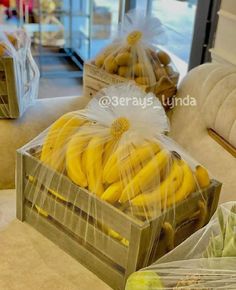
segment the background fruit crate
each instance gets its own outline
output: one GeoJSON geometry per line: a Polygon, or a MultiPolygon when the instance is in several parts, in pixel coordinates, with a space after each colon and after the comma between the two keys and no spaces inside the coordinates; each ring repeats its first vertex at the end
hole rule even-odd
{"type": "Polygon", "coordinates": [[[17,76],[15,74],[14,61],[12,57],[0,57],[0,118],[10,117],[15,118],[19,116],[19,107],[17,95],[17,85],[15,77],[17,76]]]}
{"type": "Polygon", "coordinates": [[[25,87],[24,88],[24,84],[28,84],[32,76],[29,64],[26,58],[25,69],[20,69],[21,75],[19,77],[16,69],[16,65],[20,65],[21,64],[16,64],[14,58],[9,56],[4,56],[0,58],[0,118],[16,118],[20,117],[21,113],[21,102],[23,97],[26,99],[30,99],[29,92],[31,91],[25,87]],[[22,86],[23,90],[19,88],[19,82],[22,82],[22,86]]]}
{"type": "MultiPolygon", "coordinates": [[[[84,64],[83,83],[83,95],[87,97],[93,97],[97,92],[103,88],[113,84],[119,84],[117,83],[127,82],[127,79],[118,75],[109,73],[104,70],[97,67],[92,62],[88,62],[84,64]]],[[[162,102],[165,108],[168,104],[167,100],[172,98],[176,93],[177,89],[177,85],[179,74],[176,73],[174,77],[172,78],[173,84],[166,82],[166,78],[159,80],[156,84],[152,86],[148,86],[142,85],[136,83],[140,87],[146,92],[153,92],[162,102]],[[163,88],[157,93],[159,94],[154,93],[154,87],[158,87],[163,88]]]]}
{"type": "Polygon", "coordinates": [[[32,149],[28,152],[22,149],[17,152],[17,218],[28,223],[81,263],[114,289],[122,290],[129,275],[135,271],[150,264],[170,250],[207,223],[215,211],[218,203],[221,186],[219,182],[212,180],[210,186],[203,191],[194,193],[187,199],[178,204],[175,209],[170,209],[164,214],[148,222],[144,222],[126,214],[71,182],[69,178],[54,171],[40,162],[34,155],[32,149]],[[130,242],[126,245],[111,237],[97,225],[105,223],[105,228],[112,229],[130,242]],[[44,216],[36,211],[35,204],[49,215],[44,216]],[[53,191],[61,195],[63,199],[54,196],[53,191]],[[176,224],[175,231],[172,224],[175,219],[176,224]]]}

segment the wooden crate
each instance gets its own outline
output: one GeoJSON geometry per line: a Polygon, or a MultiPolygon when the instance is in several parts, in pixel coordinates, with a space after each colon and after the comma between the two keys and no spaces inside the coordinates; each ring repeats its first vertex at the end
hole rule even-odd
{"type": "MultiPolygon", "coordinates": [[[[100,90],[111,85],[120,83],[127,82],[126,78],[113,74],[108,73],[104,70],[100,69],[91,62],[84,63],[83,86],[83,95],[87,97],[92,97],[100,90]]],[[[176,94],[177,88],[176,86],[178,81],[179,75],[177,72],[171,79],[173,83],[171,85],[166,77],[159,80],[155,85],[151,86],[147,86],[136,84],[146,92],[153,92],[161,101],[165,100],[172,98],[176,94]],[[157,87],[162,87],[163,89],[155,93],[157,87]]],[[[164,107],[167,105],[163,103],[164,107]]]]}
{"type": "Polygon", "coordinates": [[[179,203],[175,210],[170,209],[164,214],[148,222],[144,222],[126,214],[71,182],[70,179],[55,172],[30,154],[19,150],[17,156],[17,218],[28,223],[76,259],[114,289],[124,289],[126,280],[130,274],[139,269],[148,265],[180,243],[198,229],[207,223],[215,211],[218,203],[221,186],[219,182],[212,180],[210,186],[206,190],[192,194],[190,198],[179,203]],[[114,230],[130,242],[127,246],[107,235],[107,232],[98,227],[102,223],[107,228],[114,230]],[[55,191],[64,197],[64,201],[49,193],[48,188],[55,191]],[[48,213],[47,217],[38,213],[35,208],[35,204],[48,213]],[[172,227],[174,219],[177,227],[172,227]]]}
{"type": "Polygon", "coordinates": [[[11,57],[0,57],[0,118],[16,118],[20,115],[20,110],[18,102],[17,91],[18,93],[16,78],[14,63],[14,59],[11,57]]]}
{"type": "Polygon", "coordinates": [[[24,96],[24,100],[29,100],[31,96],[30,97],[31,90],[24,84],[28,84],[32,78],[32,71],[31,67],[27,58],[26,57],[25,67],[23,68],[19,67],[19,64],[16,64],[13,57],[7,56],[3,56],[5,57],[0,57],[0,118],[18,118],[23,113],[21,109],[24,96]],[[16,65],[18,65],[18,69],[20,70],[20,76],[17,72],[16,65]],[[21,86],[18,85],[21,83],[21,86]]]}

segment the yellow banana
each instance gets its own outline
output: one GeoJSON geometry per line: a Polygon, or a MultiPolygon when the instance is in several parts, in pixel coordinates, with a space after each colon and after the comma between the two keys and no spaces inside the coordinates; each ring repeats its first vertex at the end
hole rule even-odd
{"type": "Polygon", "coordinates": [[[120,241],[125,247],[129,247],[129,240],[128,240],[124,238],[123,237],[121,241],[120,241]]]}
{"type": "Polygon", "coordinates": [[[197,167],[196,165],[195,175],[197,179],[198,183],[198,185],[202,188],[208,187],[210,184],[210,180],[208,172],[203,166],[198,165],[197,167]]]}
{"type": "Polygon", "coordinates": [[[105,169],[106,164],[108,161],[110,157],[111,156],[112,156],[116,149],[116,146],[118,142],[118,139],[114,138],[113,138],[108,141],[107,142],[104,147],[103,160],[103,166],[105,169]]]}
{"type": "Polygon", "coordinates": [[[110,203],[114,203],[118,201],[120,197],[124,186],[122,181],[118,181],[118,182],[112,184],[107,188],[103,194],[102,193],[101,199],[106,201],[110,203]]]}
{"type": "Polygon", "coordinates": [[[55,142],[53,148],[51,161],[50,163],[51,167],[60,172],[63,172],[65,166],[65,162],[66,146],[69,141],[71,137],[80,127],[86,123],[86,119],[83,119],[77,115],[74,115],[71,119],[67,121],[58,133],[57,137],[55,138],[55,142]]]}
{"type": "Polygon", "coordinates": [[[131,146],[134,146],[130,144],[126,144],[126,146],[122,144],[123,145],[118,145],[118,147],[111,155],[108,159],[104,167],[103,176],[103,181],[108,183],[112,183],[114,182],[110,182],[110,176],[112,168],[115,168],[117,165],[119,159],[122,159],[127,158],[127,157],[129,153],[132,149],[131,146]]]}
{"type": "Polygon", "coordinates": [[[146,207],[152,206],[152,207],[156,205],[158,206],[158,202],[162,201],[160,200],[165,200],[170,196],[174,194],[181,184],[183,179],[183,169],[181,165],[181,160],[174,159],[173,164],[170,171],[168,176],[164,180],[156,189],[151,192],[143,193],[137,196],[133,199],[132,198],[131,203],[134,206],[141,207],[148,206],[146,207]]]}
{"type": "Polygon", "coordinates": [[[48,217],[49,216],[47,212],[35,204],[35,208],[37,209],[38,213],[45,217],[48,217]]]}
{"type": "Polygon", "coordinates": [[[75,113],[76,112],[71,112],[62,116],[56,121],[53,123],[49,130],[44,142],[42,149],[41,158],[40,156],[41,161],[46,162],[44,163],[50,164],[51,159],[53,150],[54,148],[55,140],[60,130],[64,124],[68,122],[68,120],[69,120],[74,117],[75,113]]]}
{"type": "Polygon", "coordinates": [[[82,164],[82,155],[90,139],[90,136],[85,134],[85,132],[80,132],[80,131],[72,137],[68,144],[66,152],[66,167],[67,173],[70,179],[76,184],[82,187],[87,187],[88,184],[87,179],[85,173],[85,169],[82,164]]]}
{"type": "Polygon", "coordinates": [[[163,203],[163,208],[169,207],[174,204],[175,204],[188,197],[190,193],[194,192],[196,189],[196,184],[192,170],[186,162],[183,162],[183,166],[182,164],[183,170],[183,174],[184,174],[182,183],[176,192],[171,196],[163,203]]]}
{"type": "Polygon", "coordinates": [[[100,136],[94,136],[96,137],[92,137],[88,144],[87,148],[85,152],[86,156],[85,160],[86,162],[86,171],[88,182],[88,187],[90,191],[91,192],[99,196],[101,196],[104,191],[102,179],[102,175],[103,171],[102,162],[103,149],[104,145],[103,138],[100,136]]]}
{"type": "Polygon", "coordinates": [[[149,184],[153,182],[158,178],[160,178],[160,174],[167,164],[169,160],[170,154],[167,150],[162,150],[153,157],[152,160],[147,163],[135,176],[128,184],[124,189],[121,196],[119,200],[121,203],[125,203],[126,201],[130,200],[142,192],[143,192],[144,188],[148,186],[149,184]]]}
{"type": "Polygon", "coordinates": [[[126,247],[130,246],[129,245],[129,241],[121,236],[120,234],[113,230],[112,229],[108,229],[107,232],[109,236],[119,241],[126,247]]]}
{"type": "Polygon", "coordinates": [[[130,148],[127,153],[126,156],[119,155],[120,152],[116,152],[115,155],[113,162],[114,162],[112,168],[111,166],[109,172],[107,169],[104,179],[106,182],[111,183],[118,181],[121,177],[122,174],[127,175],[132,175],[134,170],[138,166],[142,166],[145,161],[153,157],[160,149],[159,145],[156,143],[151,142],[136,148],[130,148]]]}
{"type": "Polygon", "coordinates": [[[120,235],[120,234],[115,231],[111,229],[107,229],[107,232],[109,236],[120,241],[124,238],[120,235]]]}

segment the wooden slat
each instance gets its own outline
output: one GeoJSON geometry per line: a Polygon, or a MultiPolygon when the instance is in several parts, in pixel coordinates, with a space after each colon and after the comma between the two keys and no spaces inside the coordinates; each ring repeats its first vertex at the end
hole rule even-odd
{"type": "Polygon", "coordinates": [[[128,261],[125,276],[125,281],[129,276],[129,275],[138,270],[149,265],[149,259],[152,252],[153,247],[155,246],[155,242],[158,238],[160,234],[162,222],[162,218],[160,217],[148,225],[141,228],[137,227],[134,224],[131,229],[131,237],[130,241],[128,261]]]}
{"type": "Polygon", "coordinates": [[[109,86],[109,84],[105,82],[104,82],[101,80],[99,80],[91,76],[85,76],[83,80],[84,85],[97,91],[98,91],[104,88],[105,87],[109,86]]]}
{"type": "Polygon", "coordinates": [[[236,158],[236,148],[227,141],[213,130],[214,129],[209,128],[208,131],[209,136],[211,137],[220,145],[234,157],[236,158]]]}
{"type": "Polygon", "coordinates": [[[37,230],[61,248],[98,276],[102,280],[114,289],[122,290],[123,280],[123,274],[102,260],[101,257],[98,257],[94,254],[90,250],[83,246],[74,238],[65,232],[59,227],[54,224],[47,219],[37,214],[34,210],[27,206],[25,206],[25,221],[31,225],[37,230]]]}
{"type": "Polygon", "coordinates": [[[126,269],[125,278],[126,279],[128,278],[130,274],[136,271],[137,267],[140,245],[142,237],[142,230],[139,228],[135,226],[132,226],[131,229],[131,235],[129,249],[128,257],[128,261],[126,269]]]}
{"type": "Polygon", "coordinates": [[[97,94],[97,90],[90,88],[89,86],[83,85],[83,96],[90,97],[90,98],[96,95],[97,94]]]}
{"type": "Polygon", "coordinates": [[[91,194],[88,190],[83,189],[71,182],[71,180],[65,176],[58,173],[43,164],[35,158],[26,154],[25,159],[25,174],[33,176],[38,180],[38,182],[62,195],[65,199],[93,217],[99,222],[103,223],[105,219],[107,225],[111,228],[118,232],[119,234],[128,239],[130,238],[130,234],[131,224],[143,225],[143,223],[125,214],[115,207],[103,201],[99,198],[91,194]]]}
{"type": "Polygon", "coordinates": [[[7,87],[6,81],[1,81],[0,79],[0,97],[1,99],[1,95],[7,95],[8,92],[7,87]]]}
{"type": "MultiPolygon", "coordinates": [[[[86,62],[84,66],[84,73],[83,75],[84,85],[87,89],[83,90],[84,95],[91,97],[95,95],[101,88],[109,86],[109,85],[127,82],[127,78],[122,77],[116,74],[111,74],[100,68],[91,63],[86,62]],[[91,91],[95,89],[95,92],[91,91]]],[[[162,95],[164,95],[166,99],[172,97],[176,94],[176,84],[178,81],[179,75],[180,74],[176,73],[172,80],[173,82],[172,84],[170,80],[169,86],[164,87],[162,81],[160,80],[151,86],[146,86],[135,83],[144,91],[147,92],[154,92],[158,98],[162,101],[162,95]],[[163,88],[163,90],[157,92],[155,88],[163,88]]],[[[164,78],[165,82],[170,78],[164,78]]],[[[167,108],[166,104],[163,103],[163,106],[167,108]]]]}
{"type": "Polygon", "coordinates": [[[214,184],[214,189],[210,196],[209,194],[208,205],[209,210],[208,221],[209,221],[214,214],[218,206],[219,202],[221,189],[223,184],[215,180],[213,180],[214,184]]]}
{"type": "Polygon", "coordinates": [[[5,118],[9,116],[9,108],[8,104],[3,104],[5,105],[1,104],[0,105],[0,118],[5,118]]]}
{"type": "MultiPolygon", "coordinates": [[[[49,195],[46,190],[42,190],[33,184],[27,183],[32,186],[27,186],[28,190],[25,190],[24,194],[25,198],[33,204],[35,204],[48,213],[50,217],[51,217],[64,226],[70,230],[82,239],[83,239],[102,253],[119,265],[124,268],[126,267],[127,259],[128,248],[119,242],[111,238],[100,230],[96,228],[97,224],[90,221],[80,213],[76,213],[73,207],[70,207],[49,195]]],[[[104,225],[106,225],[106,221],[104,221],[104,225]]]]}
{"type": "Polygon", "coordinates": [[[0,60],[0,71],[5,71],[4,60],[5,59],[1,57],[0,60]]]}
{"type": "Polygon", "coordinates": [[[6,79],[8,94],[8,100],[10,112],[9,117],[14,118],[15,118],[19,117],[20,113],[19,102],[17,95],[17,93],[21,93],[19,92],[17,92],[17,88],[14,64],[14,59],[10,57],[9,58],[5,58],[5,67],[6,79]]]}
{"type": "Polygon", "coordinates": [[[108,84],[122,83],[123,82],[128,80],[124,78],[117,75],[113,75],[109,73],[108,73],[104,70],[102,70],[94,65],[89,63],[85,63],[84,68],[84,76],[88,76],[87,75],[97,79],[101,79],[104,82],[108,84]]]}

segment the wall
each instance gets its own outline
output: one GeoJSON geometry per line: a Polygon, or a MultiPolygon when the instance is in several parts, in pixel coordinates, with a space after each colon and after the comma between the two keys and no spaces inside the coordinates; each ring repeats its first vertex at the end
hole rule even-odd
{"type": "Polygon", "coordinates": [[[217,28],[216,35],[215,44],[213,49],[211,49],[212,58],[213,62],[230,63],[236,65],[236,0],[222,0],[220,11],[218,12],[219,16],[219,20],[217,28]]]}

